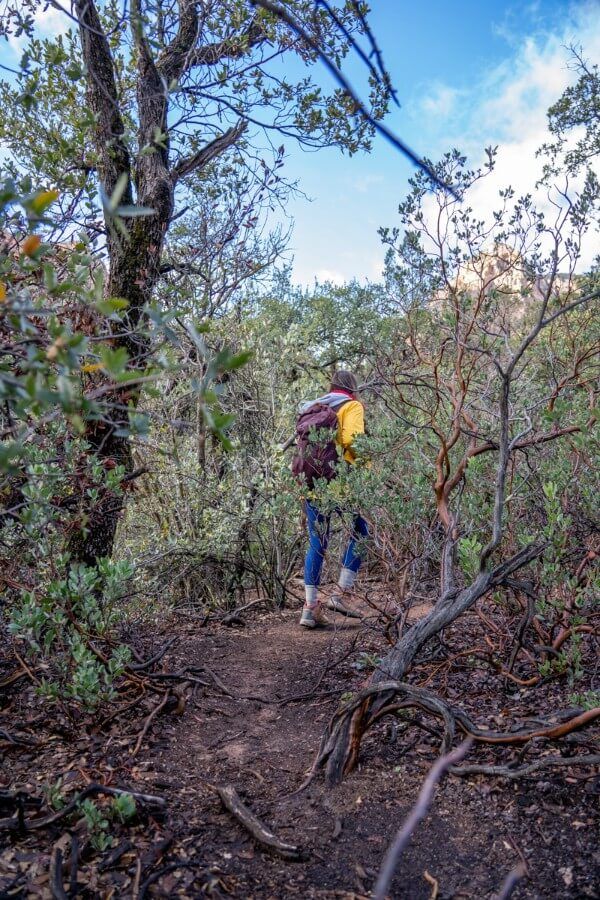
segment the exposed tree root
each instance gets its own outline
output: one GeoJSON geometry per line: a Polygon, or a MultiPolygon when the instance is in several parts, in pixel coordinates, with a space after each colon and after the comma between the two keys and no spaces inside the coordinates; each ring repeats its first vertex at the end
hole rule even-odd
{"type": "Polygon", "coordinates": [[[162,659],[170,648],[177,642],[177,638],[175,637],[170,638],[156,654],[149,659],[143,662],[135,663],[130,664],[127,668],[132,671],[138,672],[149,668],[154,665],[162,659]]]}
{"type": "Polygon", "coordinates": [[[453,708],[433,693],[410,684],[396,681],[384,681],[369,686],[340,709],[332,718],[311,771],[311,776],[321,767],[333,761],[335,771],[340,761],[336,755],[341,747],[349,747],[346,772],[351,769],[357,756],[360,741],[365,732],[384,716],[403,709],[418,707],[443,720],[444,732],[440,748],[445,754],[450,749],[457,726],[475,742],[493,744],[523,744],[535,738],[558,739],[600,718],[600,706],[586,711],[577,710],[574,716],[571,711],[557,713],[558,722],[544,723],[533,728],[524,727],[511,732],[497,732],[481,729],[472,722],[464,712],[453,708]]]}
{"type": "MultiPolygon", "coordinates": [[[[517,571],[540,556],[546,547],[543,543],[531,543],[506,561],[489,570],[484,567],[493,548],[486,548],[480,560],[481,567],[473,582],[462,590],[452,586],[448,587],[430,613],[412,626],[390,651],[373,677],[373,685],[361,693],[360,700],[345,707],[332,719],[326,732],[313,771],[324,766],[328,784],[337,784],[356,764],[363,734],[379,716],[380,712],[398,692],[398,685],[411,666],[418,651],[435,635],[441,632],[494,588],[507,583],[517,571]],[[386,697],[385,685],[391,686],[386,697]]],[[[421,700],[448,707],[432,695],[420,694],[421,700]]],[[[403,684],[401,690],[415,698],[417,689],[403,684]]],[[[444,741],[446,750],[451,745],[444,741]]],[[[477,735],[478,741],[484,738],[477,735]]]]}
{"type": "MultiPolygon", "coordinates": [[[[600,715],[600,706],[592,709],[585,711],[558,724],[549,722],[546,727],[538,728],[534,730],[523,729],[518,731],[506,733],[483,731],[477,728],[468,718],[465,714],[459,711],[453,711],[460,726],[466,734],[470,735],[478,742],[502,744],[525,743],[534,738],[541,737],[552,739],[556,739],[568,734],[596,720],[600,715]]],[[[559,718],[563,717],[559,713],[559,718]]]]}
{"type": "Polygon", "coordinates": [[[510,779],[516,779],[527,776],[548,768],[567,766],[600,766],[600,754],[594,755],[570,756],[566,757],[560,756],[546,756],[536,760],[529,764],[513,768],[506,766],[475,764],[451,768],[452,775],[465,776],[480,774],[502,777],[510,779]]]}

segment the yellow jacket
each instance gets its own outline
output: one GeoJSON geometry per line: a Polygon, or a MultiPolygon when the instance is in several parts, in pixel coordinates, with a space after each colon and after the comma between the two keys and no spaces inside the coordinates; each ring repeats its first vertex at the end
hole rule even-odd
{"type": "Polygon", "coordinates": [[[345,460],[350,463],[355,462],[355,454],[352,448],[353,439],[356,435],[365,434],[364,415],[364,407],[358,400],[353,400],[345,403],[336,412],[338,423],[338,431],[336,440],[339,446],[343,447],[343,455],[345,460]]]}

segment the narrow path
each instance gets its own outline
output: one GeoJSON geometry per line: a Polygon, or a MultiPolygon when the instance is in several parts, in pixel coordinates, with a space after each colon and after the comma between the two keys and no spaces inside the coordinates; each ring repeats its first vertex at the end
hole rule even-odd
{"type": "MultiPolygon", "coordinates": [[[[259,696],[270,702],[231,699],[211,690],[191,704],[181,722],[154,747],[154,786],[170,792],[180,827],[207,859],[216,859],[228,889],[234,897],[277,898],[292,896],[328,898],[368,896],[386,847],[412,803],[436,750],[425,745],[422,765],[411,763],[398,770],[369,751],[360,770],[334,791],[326,790],[320,780],[296,797],[287,796],[300,785],[317,749],[325,726],[344,690],[354,690],[366,676],[356,668],[358,636],[363,645],[367,637],[362,623],[336,616],[333,629],[310,631],[298,628],[296,611],[257,617],[244,629],[208,630],[186,636],[177,648],[176,660],[209,667],[238,696],[259,696]],[[233,784],[247,803],[283,840],[300,845],[307,855],[303,862],[287,862],[260,850],[207,788],[205,783],[233,784]],[[296,703],[289,698],[313,692],[296,703]]],[[[474,848],[471,840],[467,856],[460,847],[461,831],[477,836],[478,824],[466,810],[459,814],[447,804],[433,813],[419,835],[418,852],[411,851],[402,862],[402,896],[417,900],[431,897],[432,885],[423,874],[453,869],[456,888],[465,886],[474,848]]],[[[372,743],[376,749],[381,743],[381,734],[372,743]]],[[[481,893],[467,893],[462,896],[486,896],[481,893]]]]}

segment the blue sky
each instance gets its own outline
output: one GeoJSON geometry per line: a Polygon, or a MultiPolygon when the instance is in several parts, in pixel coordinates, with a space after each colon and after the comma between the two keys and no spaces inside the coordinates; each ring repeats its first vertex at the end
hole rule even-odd
{"type": "MultiPolygon", "coordinates": [[[[540,165],[534,153],[546,137],[546,110],[574,77],[565,45],[579,44],[590,61],[600,60],[600,0],[535,0],[521,3],[510,0],[430,0],[426,3],[403,0],[371,0],[372,11],[370,19],[399,96],[401,109],[393,108],[386,121],[414,150],[435,159],[454,146],[466,152],[472,165],[479,163],[486,145],[500,146],[496,176],[480,186],[470,200],[482,217],[493,209],[498,189],[510,184],[519,192],[529,191],[539,175],[540,165]]],[[[412,166],[384,141],[375,137],[371,152],[350,158],[333,149],[305,152],[287,139],[286,173],[311,200],[296,196],[287,203],[286,213],[295,221],[287,258],[293,261],[293,280],[306,285],[316,280],[376,280],[382,271],[384,254],[376,229],[396,224],[397,205],[405,194],[412,166]]],[[[42,32],[52,34],[68,25],[60,12],[51,6],[37,18],[42,32]]],[[[585,249],[582,267],[590,262],[599,239],[596,232],[585,249]]],[[[19,56],[4,44],[3,62],[15,64],[19,56]]],[[[350,68],[356,88],[363,94],[360,68],[350,68]]],[[[332,87],[327,73],[321,68],[317,77],[324,87],[332,87]]]]}
{"type": "MultiPolygon", "coordinates": [[[[474,163],[480,160],[484,146],[499,144],[498,179],[479,190],[478,199],[484,212],[492,208],[498,187],[508,183],[527,191],[535,181],[540,164],[535,162],[535,150],[545,139],[546,110],[573,77],[564,44],[579,43],[590,60],[600,59],[600,2],[574,3],[550,0],[521,4],[499,0],[413,3],[406,0],[372,0],[371,21],[399,95],[401,109],[393,110],[386,121],[416,151],[435,159],[454,145],[465,151],[474,163]]],[[[386,143],[376,138],[371,153],[348,158],[333,149],[311,154],[288,145],[287,173],[299,179],[300,185],[313,202],[297,199],[288,205],[288,212],[296,220],[289,251],[294,258],[293,279],[307,285],[317,278],[373,280],[380,275],[384,255],[377,233],[378,226],[395,224],[397,205],[406,192],[411,166],[386,143]]]]}

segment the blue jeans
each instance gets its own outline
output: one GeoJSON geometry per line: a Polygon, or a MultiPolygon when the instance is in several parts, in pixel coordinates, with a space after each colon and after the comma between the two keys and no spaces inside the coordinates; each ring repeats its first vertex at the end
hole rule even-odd
{"type": "MultiPolygon", "coordinates": [[[[306,500],[305,505],[309,536],[309,547],[306,555],[304,579],[305,584],[319,586],[325,554],[329,542],[331,514],[322,514],[310,501],[306,500]]],[[[359,543],[369,535],[367,522],[359,515],[355,515],[353,522],[352,532],[342,560],[342,566],[355,572],[359,570],[362,560],[359,543]]]]}

